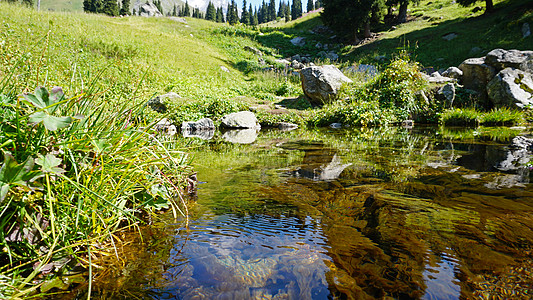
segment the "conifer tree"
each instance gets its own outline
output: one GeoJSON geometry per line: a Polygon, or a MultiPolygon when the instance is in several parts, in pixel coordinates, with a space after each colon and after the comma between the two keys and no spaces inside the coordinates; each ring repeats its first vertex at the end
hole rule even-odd
{"type": "Polygon", "coordinates": [[[270,2],[268,8],[269,21],[273,21],[276,20],[276,7],[275,0],[270,0],[270,2]]]}
{"type": "Polygon", "coordinates": [[[212,21],[216,21],[216,17],[217,12],[215,8],[215,7],[211,1],[209,1],[206,11],[205,19],[208,20],[212,21]]]}
{"type": "Polygon", "coordinates": [[[288,3],[285,7],[284,15],[286,23],[287,21],[288,23],[291,19],[291,9],[289,4],[288,3]]]}
{"type": "Polygon", "coordinates": [[[188,17],[190,17],[191,13],[190,8],[188,4],[188,0],[187,0],[185,4],[185,6],[183,10],[183,16],[188,17]]]}
{"type": "Polygon", "coordinates": [[[120,15],[129,15],[130,13],[130,0],[122,0],[122,3],[120,11],[120,15]]]}
{"type": "Polygon", "coordinates": [[[237,6],[235,0],[232,0],[231,4],[229,5],[228,6],[227,16],[227,20],[230,25],[234,25],[238,23],[239,21],[237,6]]]}
{"type": "Polygon", "coordinates": [[[256,7],[253,17],[252,24],[253,26],[257,26],[259,23],[258,16],[258,12],[256,7]]]}
{"type": "Polygon", "coordinates": [[[307,5],[307,12],[309,12],[313,10],[314,10],[314,1],[312,0],[308,0],[307,5]]]}
{"type": "Polygon", "coordinates": [[[117,4],[116,0],[104,0],[104,4],[101,13],[103,13],[110,16],[117,16],[119,12],[118,4],[117,4]]]}
{"type": "Polygon", "coordinates": [[[173,8],[172,16],[176,17],[178,16],[177,5],[175,4],[173,8]]]}
{"type": "Polygon", "coordinates": [[[283,18],[284,16],[284,6],[286,4],[282,1],[280,1],[278,9],[277,16],[279,18],[283,18]]]}
{"type": "MultiPolygon", "coordinates": [[[[302,16],[302,4],[301,0],[293,0],[293,3],[291,9],[291,16],[292,20],[296,20],[298,18],[302,16]]],[[[354,6],[351,4],[350,4],[350,5],[354,6]]]]}
{"type": "Polygon", "coordinates": [[[247,24],[252,25],[253,25],[254,11],[252,7],[252,5],[250,2],[248,11],[249,17],[249,23],[247,24]]]}
{"type": "Polygon", "coordinates": [[[243,5],[241,15],[241,21],[239,21],[243,24],[248,25],[250,24],[250,19],[249,14],[247,10],[247,5],[246,0],[243,0],[243,5]]]}

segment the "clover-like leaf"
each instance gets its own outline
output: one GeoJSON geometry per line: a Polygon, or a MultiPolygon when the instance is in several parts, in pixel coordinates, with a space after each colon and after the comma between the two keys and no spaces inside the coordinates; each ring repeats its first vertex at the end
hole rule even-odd
{"type": "Polygon", "coordinates": [[[33,171],[34,163],[32,158],[28,157],[22,164],[18,164],[12,155],[8,153],[3,152],[4,157],[4,161],[2,166],[0,169],[0,203],[4,200],[7,195],[11,186],[17,185],[29,187],[28,182],[37,178],[43,175],[37,171],[33,171]]]}
{"type": "Polygon", "coordinates": [[[41,166],[41,171],[45,173],[61,174],[65,172],[65,170],[59,167],[62,161],[61,159],[54,156],[53,154],[47,153],[45,157],[39,153],[37,158],[35,159],[35,163],[40,166],[41,166]]]}
{"type": "Polygon", "coordinates": [[[29,116],[29,122],[36,124],[42,122],[43,124],[48,130],[53,131],[63,128],[68,127],[72,122],[72,118],[67,116],[68,117],[58,117],[48,114],[44,111],[38,111],[29,116]]]}

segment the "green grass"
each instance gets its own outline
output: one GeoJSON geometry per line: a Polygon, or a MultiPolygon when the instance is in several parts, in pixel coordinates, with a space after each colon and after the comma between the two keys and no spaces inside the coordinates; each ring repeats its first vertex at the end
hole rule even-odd
{"type": "Polygon", "coordinates": [[[488,112],[482,112],[472,108],[459,109],[457,108],[444,111],[440,117],[440,123],[447,126],[476,126],[480,125],[489,126],[506,126],[524,123],[524,111],[513,110],[506,108],[502,108],[494,109],[488,112]]]}

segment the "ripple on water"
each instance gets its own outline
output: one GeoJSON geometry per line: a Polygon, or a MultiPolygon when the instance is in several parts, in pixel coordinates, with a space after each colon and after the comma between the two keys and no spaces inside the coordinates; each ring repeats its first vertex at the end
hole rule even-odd
{"type": "Polygon", "coordinates": [[[204,215],[201,219],[191,222],[187,239],[181,239],[182,245],[176,245],[169,262],[172,267],[168,268],[160,285],[154,289],[162,299],[179,297],[185,299],[197,297],[233,299],[324,299],[330,295],[325,275],[329,269],[323,261],[331,259],[326,255],[327,248],[320,221],[309,217],[303,220],[293,217],[282,217],[278,218],[262,215],[240,217],[233,215],[204,215]]]}

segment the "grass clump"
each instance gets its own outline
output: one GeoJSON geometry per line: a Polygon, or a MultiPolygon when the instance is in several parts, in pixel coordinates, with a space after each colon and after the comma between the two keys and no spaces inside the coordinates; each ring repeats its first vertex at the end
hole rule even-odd
{"type": "Polygon", "coordinates": [[[500,108],[494,109],[488,112],[482,112],[473,108],[466,108],[462,109],[457,108],[453,109],[447,110],[441,114],[439,123],[440,123],[446,126],[476,126],[480,125],[489,126],[505,126],[517,124],[524,122],[524,114],[523,112],[506,108],[500,108]]]}

